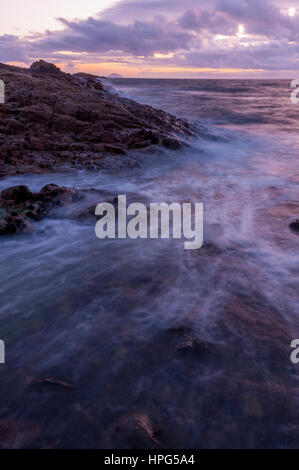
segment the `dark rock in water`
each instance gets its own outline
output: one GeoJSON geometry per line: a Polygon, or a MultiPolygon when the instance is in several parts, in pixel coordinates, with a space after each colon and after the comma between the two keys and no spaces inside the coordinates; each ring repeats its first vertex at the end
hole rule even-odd
{"type": "Polygon", "coordinates": [[[9,419],[0,419],[0,446],[1,450],[4,448],[14,448],[15,438],[19,432],[20,439],[18,443],[20,447],[25,447],[28,443],[29,439],[35,438],[36,440],[40,435],[40,426],[36,423],[27,420],[9,419]]]}
{"type": "Polygon", "coordinates": [[[49,184],[42,188],[39,194],[40,199],[46,202],[50,202],[53,204],[67,204],[71,203],[79,199],[78,192],[72,188],[60,187],[54,184],[49,184]]]}
{"type": "Polygon", "coordinates": [[[61,71],[55,64],[49,63],[43,60],[38,60],[40,61],[35,62],[30,66],[30,70],[34,72],[41,73],[57,74],[61,73],[61,71]]]}
{"type": "Polygon", "coordinates": [[[50,385],[57,386],[69,389],[73,389],[76,388],[75,385],[72,384],[63,380],[62,380],[55,378],[49,377],[46,377],[38,379],[38,383],[40,383],[46,385],[50,385]]]}
{"type": "Polygon", "coordinates": [[[159,437],[162,431],[159,429],[154,427],[149,417],[144,413],[132,413],[124,416],[115,422],[107,432],[105,443],[109,448],[128,449],[152,449],[159,448],[159,437]]]}
{"type": "Polygon", "coordinates": [[[1,195],[2,199],[9,200],[17,202],[24,202],[32,198],[32,194],[28,187],[23,185],[19,185],[21,186],[16,186],[8,188],[2,191],[1,195]]]}
{"type": "Polygon", "coordinates": [[[167,332],[168,336],[168,343],[172,345],[178,357],[193,356],[202,359],[205,355],[209,353],[210,346],[206,343],[198,339],[192,329],[184,325],[179,325],[169,329],[167,332]]]}
{"type": "Polygon", "coordinates": [[[64,206],[76,201],[82,197],[79,192],[72,188],[60,187],[54,184],[49,184],[42,189],[39,193],[32,193],[27,186],[16,186],[3,190],[0,197],[0,235],[9,235],[19,233],[32,233],[34,229],[31,220],[39,221],[43,219],[53,207],[60,205],[64,206]]]}
{"type": "Polygon", "coordinates": [[[171,138],[164,138],[162,142],[163,146],[172,150],[177,150],[181,148],[182,147],[182,143],[177,139],[171,138]]]}
{"type": "Polygon", "coordinates": [[[289,226],[292,230],[298,232],[299,234],[299,219],[295,219],[297,220],[292,221],[289,226]]]}
{"type": "Polygon", "coordinates": [[[171,150],[176,150],[182,146],[183,139],[195,136],[197,131],[189,122],[162,111],[113,94],[106,90],[97,76],[81,73],[72,75],[61,71],[53,64],[42,61],[33,63],[30,69],[26,69],[0,64],[1,79],[6,83],[6,104],[0,106],[0,175],[27,173],[41,173],[67,166],[73,166],[78,168],[107,169],[106,157],[119,157],[125,160],[128,151],[147,148],[152,145],[162,145],[171,150]]]}
{"type": "Polygon", "coordinates": [[[204,243],[204,244],[199,253],[200,256],[209,256],[209,257],[221,255],[222,254],[222,250],[216,245],[213,243],[204,243]]]}
{"type": "Polygon", "coordinates": [[[126,153],[124,149],[119,146],[107,144],[105,146],[105,150],[113,154],[118,154],[122,155],[126,153]]]}
{"type": "Polygon", "coordinates": [[[0,235],[11,235],[21,231],[24,233],[31,233],[33,229],[30,223],[25,220],[20,216],[14,217],[16,216],[11,216],[13,217],[8,217],[4,220],[0,219],[0,235]]]}

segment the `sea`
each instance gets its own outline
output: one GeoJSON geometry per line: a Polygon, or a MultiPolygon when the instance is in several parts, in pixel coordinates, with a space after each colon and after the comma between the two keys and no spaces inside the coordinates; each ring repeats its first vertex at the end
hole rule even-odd
{"type": "Polygon", "coordinates": [[[52,174],[11,176],[0,179],[0,190],[16,184],[27,184],[33,192],[50,183],[83,189],[101,190],[108,201],[124,193],[132,202],[199,202],[204,204],[204,244],[200,250],[185,250],[181,240],[166,239],[148,240],[115,239],[99,240],[95,235],[95,220],[76,217],[81,201],[36,224],[34,234],[3,238],[0,243],[0,337],[5,343],[6,364],[0,365],[0,447],[29,448],[176,448],[180,449],[251,448],[299,448],[299,365],[291,361],[291,342],[299,337],[298,234],[288,226],[299,217],[299,106],[291,102],[290,80],[222,80],[114,79],[104,81],[111,92],[189,119],[198,129],[198,138],[186,138],[184,147],[174,151],[158,147],[133,152],[138,165],[120,170],[91,171],[68,169],[52,174]]]}

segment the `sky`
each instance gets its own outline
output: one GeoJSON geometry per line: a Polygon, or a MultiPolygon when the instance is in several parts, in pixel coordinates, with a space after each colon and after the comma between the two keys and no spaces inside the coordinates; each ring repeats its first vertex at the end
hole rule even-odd
{"type": "Polygon", "coordinates": [[[174,78],[299,78],[299,0],[50,0],[0,0],[1,11],[0,20],[0,62],[23,66],[27,66],[40,58],[54,63],[64,70],[72,73],[81,71],[104,76],[115,72],[125,77],[174,78]]]}

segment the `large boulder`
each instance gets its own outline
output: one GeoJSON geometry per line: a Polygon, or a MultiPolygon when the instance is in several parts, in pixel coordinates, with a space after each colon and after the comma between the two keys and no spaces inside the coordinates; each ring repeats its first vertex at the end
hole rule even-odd
{"type": "Polygon", "coordinates": [[[49,63],[41,59],[41,60],[38,61],[33,63],[30,67],[30,70],[33,72],[41,73],[54,74],[59,74],[62,72],[61,71],[55,64],[49,63]]]}
{"type": "Polygon", "coordinates": [[[16,186],[10,187],[6,189],[1,192],[1,198],[5,200],[13,201],[18,203],[21,202],[25,202],[31,199],[32,198],[32,194],[28,187],[24,185],[19,185],[21,186],[16,186]]]}

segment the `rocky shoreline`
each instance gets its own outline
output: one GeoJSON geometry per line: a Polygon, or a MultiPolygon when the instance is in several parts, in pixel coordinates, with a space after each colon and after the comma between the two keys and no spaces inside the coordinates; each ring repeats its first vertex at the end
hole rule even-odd
{"type": "Polygon", "coordinates": [[[5,83],[6,102],[0,106],[0,176],[28,173],[43,173],[68,167],[100,169],[105,165],[104,160],[108,157],[122,156],[125,165],[130,163],[125,157],[128,151],[147,148],[153,145],[160,145],[173,150],[181,148],[184,138],[196,136],[196,130],[187,120],[179,119],[165,112],[110,93],[103,85],[97,76],[81,73],[72,75],[61,71],[54,65],[40,60],[27,69],[0,64],[0,77],[5,83]]]}
{"type": "MultiPolygon", "coordinates": [[[[137,164],[136,160],[129,155],[130,151],[144,149],[157,145],[173,150],[179,149],[185,143],[183,139],[195,136],[197,131],[187,120],[179,119],[165,112],[110,93],[102,84],[98,77],[82,73],[72,75],[63,72],[53,64],[40,60],[27,69],[0,64],[0,77],[5,83],[5,104],[0,105],[0,177],[29,173],[48,173],[71,167],[98,170],[108,167],[117,169],[123,166],[131,167],[137,164]]],[[[35,230],[32,222],[42,220],[56,206],[68,204],[80,196],[77,190],[49,184],[38,193],[32,193],[28,187],[22,185],[6,189],[0,194],[0,235],[10,235],[18,233],[31,233],[35,230]]]]}

